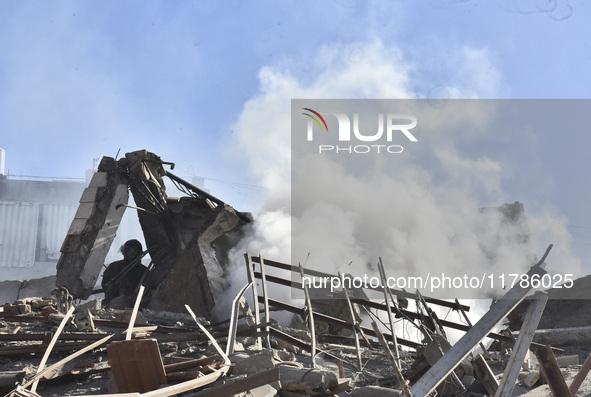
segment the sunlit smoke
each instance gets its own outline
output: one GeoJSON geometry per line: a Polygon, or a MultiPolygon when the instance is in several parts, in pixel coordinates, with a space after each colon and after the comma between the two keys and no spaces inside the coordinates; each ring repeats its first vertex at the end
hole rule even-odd
{"type": "MultiPolygon", "coordinates": [[[[504,185],[504,175],[516,164],[506,164],[485,156],[472,156],[460,148],[461,144],[474,143],[486,136],[486,117],[476,106],[447,119],[447,131],[457,122],[472,121],[473,128],[430,138],[432,143],[421,146],[410,160],[401,160],[395,173],[379,172],[389,164],[377,163],[371,177],[358,177],[335,162],[319,157],[300,163],[306,165],[294,172],[294,177],[310,175],[307,186],[320,193],[321,201],[296,187],[291,180],[290,121],[290,99],[297,98],[419,98],[424,96],[413,91],[412,68],[397,49],[377,41],[357,45],[364,50],[351,61],[343,45],[324,46],[315,66],[316,78],[298,76],[288,69],[269,66],[260,71],[260,92],[247,102],[235,126],[236,146],[247,157],[249,169],[269,192],[248,235],[231,254],[231,262],[237,268],[230,272],[229,299],[247,282],[243,254],[247,252],[283,262],[304,261],[310,253],[309,266],[333,273],[344,270],[352,274],[364,274],[382,257],[390,274],[403,275],[423,274],[435,269],[457,274],[469,271],[475,274],[526,271],[536,255],[540,256],[549,243],[561,241],[561,248],[551,258],[562,266],[561,271],[577,272],[580,264],[567,248],[570,238],[563,218],[548,210],[538,213],[528,212],[528,197],[511,197],[504,185]],[[481,209],[519,201],[525,205],[525,216],[512,224],[501,211],[481,209]],[[517,238],[527,229],[532,233],[528,239],[517,238]],[[290,202],[298,203],[299,210],[292,208],[290,202]],[[291,252],[296,245],[302,252],[291,252]]],[[[467,49],[457,62],[486,96],[494,96],[494,87],[503,85],[499,73],[480,74],[483,63],[490,70],[486,50],[467,49]]],[[[464,80],[462,87],[446,86],[446,99],[463,97],[478,98],[478,92],[464,90],[470,83],[464,80]]],[[[276,291],[285,295],[285,287],[276,291]]]]}

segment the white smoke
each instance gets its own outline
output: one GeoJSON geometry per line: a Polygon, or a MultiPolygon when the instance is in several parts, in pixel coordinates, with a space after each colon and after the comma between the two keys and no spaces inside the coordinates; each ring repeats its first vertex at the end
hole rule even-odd
{"type": "MultiPolygon", "coordinates": [[[[549,263],[561,263],[560,272],[577,272],[580,265],[568,249],[569,236],[564,218],[545,210],[540,213],[529,212],[527,198],[510,197],[502,186],[508,166],[485,156],[471,157],[457,147],[456,142],[476,142],[486,133],[484,117],[476,108],[446,120],[450,131],[457,120],[475,119],[471,131],[458,130],[451,135],[433,137],[431,145],[423,145],[395,174],[378,172],[388,165],[377,163],[373,177],[358,177],[345,170],[342,166],[324,158],[309,159],[294,175],[314,175],[305,182],[318,195],[294,189],[291,181],[290,100],[296,98],[419,98],[424,96],[413,91],[412,67],[397,48],[375,40],[369,43],[324,46],[312,68],[317,74],[296,75],[295,69],[267,66],[260,71],[260,92],[245,104],[244,109],[234,127],[236,150],[269,194],[256,215],[251,232],[232,253],[230,258],[236,269],[230,272],[230,299],[246,282],[244,252],[288,263],[292,262],[292,247],[301,247],[302,252],[293,252],[294,260],[304,262],[310,252],[309,266],[331,273],[339,271],[361,275],[382,256],[389,275],[420,275],[436,270],[452,273],[525,272],[533,259],[524,255],[524,249],[540,256],[549,243],[561,244],[553,253],[549,263]],[[509,225],[498,211],[482,211],[478,208],[497,206],[518,200],[523,202],[533,239],[526,243],[513,240],[520,226],[509,225]],[[295,213],[291,207],[291,194],[301,210],[295,213]],[[358,49],[353,58],[350,48],[358,49]]],[[[495,96],[502,85],[500,74],[490,72],[491,64],[485,50],[465,49],[454,64],[461,65],[464,78],[458,86],[445,87],[447,97],[495,96]]]]}

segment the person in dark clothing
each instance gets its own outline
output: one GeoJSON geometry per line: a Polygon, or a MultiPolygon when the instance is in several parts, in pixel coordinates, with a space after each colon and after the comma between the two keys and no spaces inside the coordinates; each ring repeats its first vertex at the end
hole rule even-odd
{"type": "Polygon", "coordinates": [[[107,306],[110,305],[113,300],[117,298],[117,302],[116,306],[125,307],[131,306],[137,288],[141,281],[147,269],[141,262],[143,254],[143,248],[141,243],[137,240],[133,239],[128,241],[122,246],[120,250],[123,255],[123,259],[118,261],[112,262],[104,271],[101,285],[106,296],[102,303],[107,306]]]}

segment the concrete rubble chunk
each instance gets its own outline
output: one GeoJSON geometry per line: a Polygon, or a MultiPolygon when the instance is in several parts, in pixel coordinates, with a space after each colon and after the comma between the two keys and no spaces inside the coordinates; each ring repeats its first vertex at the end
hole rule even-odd
{"type": "Polygon", "coordinates": [[[566,356],[557,356],[556,359],[557,363],[560,368],[565,368],[571,366],[576,366],[580,364],[579,356],[577,355],[568,355],[566,356]]]}
{"type": "Polygon", "coordinates": [[[249,355],[243,354],[238,354],[233,357],[232,360],[235,364],[234,369],[234,374],[242,374],[251,375],[273,368],[277,362],[275,359],[273,350],[267,349],[254,354],[249,355]]]}
{"type": "Polygon", "coordinates": [[[535,385],[539,380],[541,376],[539,371],[532,371],[527,374],[523,381],[524,385],[529,388],[533,388],[535,385]]]}

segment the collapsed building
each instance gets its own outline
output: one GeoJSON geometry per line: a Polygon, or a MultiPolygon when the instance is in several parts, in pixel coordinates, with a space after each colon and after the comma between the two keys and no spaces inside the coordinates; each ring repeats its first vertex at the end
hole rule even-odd
{"type": "Polygon", "coordinates": [[[199,316],[209,317],[211,310],[227,286],[223,274],[228,250],[242,237],[242,228],[252,220],[250,214],[238,212],[222,201],[166,170],[165,165],[174,168],[174,164],[166,162],[156,155],[145,150],[128,153],[121,159],[106,157],[102,159],[89,185],[82,194],[80,204],[61,249],[61,255],[57,265],[57,287],[66,287],[75,299],[87,299],[92,293],[124,212],[129,205],[129,190],[133,196],[144,237],[151,260],[149,273],[144,283],[148,292],[143,305],[155,310],[184,311],[185,303],[196,308],[199,316]],[[169,197],[166,192],[165,177],[188,195],[179,198],[169,197]]]}
{"type": "MultiPolygon", "coordinates": [[[[76,305],[64,287],[51,298],[28,298],[3,307],[0,325],[0,391],[12,397],[37,397],[41,395],[95,395],[165,397],[186,393],[191,397],[218,396],[238,397],[255,396],[295,397],[300,396],[345,397],[400,396],[514,396],[537,397],[550,395],[564,397],[591,394],[591,381],[585,379],[591,367],[591,327],[558,330],[559,336],[538,335],[537,327],[549,296],[537,291],[531,298],[518,334],[507,328],[499,332],[493,329],[526,298],[532,287],[516,285],[510,289],[473,325],[466,316],[468,305],[385,287],[363,286],[363,294],[355,294],[344,286],[338,291],[350,313],[346,318],[326,313],[321,300],[311,295],[304,281],[305,276],[331,277],[335,275],[245,254],[247,283],[236,296],[229,317],[217,323],[208,323],[198,319],[187,304],[187,314],[141,309],[118,310],[101,308],[99,299],[76,305]],[[271,292],[270,283],[302,291],[305,297],[303,304],[283,301],[271,292]],[[284,327],[273,321],[276,310],[294,313],[301,321],[299,326],[284,327]],[[440,318],[433,309],[438,307],[454,311],[461,319],[440,318]],[[336,330],[349,330],[339,334],[314,326],[320,323],[334,325],[336,330]],[[462,337],[455,342],[448,337],[449,330],[461,331],[462,337]],[[407,338],[409,327],[422,336],[417,340],[407,338]],[[564,333],[575,335],[576,342],[565,343],[564,333]],[[249,295],[258,303],[249,308],[244,298],[249,295]],[[362,320],[355,315],[355,306],[364,312],[362,320]],[[415,310],[406,306],[411,299],[416,302],[415,310]],[[290,275],[300,274],[298,282],[290,275]],[[371,320],[371,327],[360,323],[371,320]]],[[[551,247],[527,273],[531,280],[546,274],[544,261],[551,247]]],[[[576,283],[575,294],[584,293],[585,283],[576,283]]],[[[380,261],[381,278],[387,276],[380,261]]]]}
{"type": "MultiPolygon", "coordinates": [[[[591,382],[583,383],[591,366],[591,330],[586,319],[591,311],[578,310],[582,325],[573,330],[563,323],[558,337],[538,332],[539,324],[552,324],[543,314],[549,295],[559,295],[560,291],[531,294],[532,282],[509,287],[473,325],[466,314],[471,307],[456,300],[445,300],[387,287],[387,273],[379,259],[381,285],[351,289],[343,285],[330,293],[310,292],[305,277],[334,278],[339,276],[245,253],[247,283],[236,295],[229,316],[214,323],[210,312],[227,286],[223,276],[227,253],[241,237],[252,218],[166,170],[175,166],[144,150],[126,154],[123,159],[103,158],[88,187],[84,190],[57,263],[57,288],[51,297],[20,299],[0,309],[0,391],[10,396],[69,395],[115,395],[165,397],[184,393],[191,396],[319,396],[360,397],[383,396],[512,396],[517,388],[523,396],[555,395],[560,397],[591,392],[591,382]],[[101,299],[76,303],[93,295],[104,262],[126,207],[130,208],[129,191],[133,197],[151,261],[144,284],[148,293],[136,292],[143,305],[126,310],[101,307],[101,299]],[[301,292],[302,300],[286,301],[273,294],[271,285],[301,292]],[[176,199],[167,195],[165,182],[166,177],[187,195],[176,199]],[[275,312],[289,312],[296,318],[288,327],[277,324],[275,312]],[[510,327],[498,332],[494,326],[511,319],[510,327]],[[438,315],[442,310],[458,315],[459,321],[438,315]],[[450,331],[462,333],[456,342],[449,337],[450,331]],[[539,387],[547,394],[527,394],[539,387]]],[[[503,214],[502,222],[510,223],[513,243],[527,245],[529,239],[522,204],[516,203],[482,211],[503,214]]],[[[527,280],[543,278],[550,247],[539,260],[532,258],[527,280]]],[[[569,296],[583,300],[588,294],[589,277],[577,280],[569,296]]],[[[482,246],[492,260],[504,234],[482,246]]],[[[562,304],[545,316],[559,318],[562,304]]]]}

